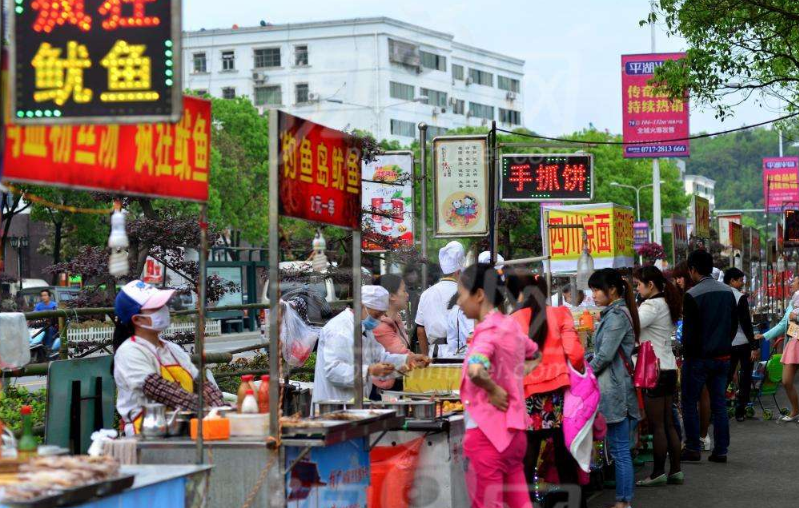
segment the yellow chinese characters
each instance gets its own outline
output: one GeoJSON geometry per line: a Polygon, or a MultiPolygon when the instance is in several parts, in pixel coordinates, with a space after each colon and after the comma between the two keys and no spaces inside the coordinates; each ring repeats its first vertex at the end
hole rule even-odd
{"type": "Polygon", "coordinates": [[[87,103],[91,101],[92,91],[84,87],[83,71],[92,66],[87,47],[71,40],[67,46],[66,58],[61,58],[63,50],[59,48],[55,48],[48,43],[42,43],[32,61],[32,65],[35,70],[35,85],[37,90],[33,95],[36,102],[54,101],[57,105],[62,106],[73,96],[75,103],[87,103]]]}
{"type": "Polygon", "coordinates": [[[138,102],[155,101],[159,99],[159,93],[151,90],[151,59],[144,55],[147,45],[132,45],[120,39],[112,48],[106,57],[101,60],[101,65],[108,69],[108,86],[109,92],[102,93],[100,97],[102,102],[138,102]]]}

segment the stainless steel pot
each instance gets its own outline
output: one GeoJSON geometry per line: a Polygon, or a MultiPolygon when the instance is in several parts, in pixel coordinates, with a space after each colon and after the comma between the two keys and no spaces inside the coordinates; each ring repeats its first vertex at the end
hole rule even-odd
{"type": "Polygon", "coordinates": [[[158,403],[148,403],[144,405],[144,415],[142,423],[141,432],[142,436],[146,439],[157,438],[164,438],[167,434],[167,430],[166,409],[165,405],[158,403]]]}
{"type": "Polygon", "coordinates": [[[167,435],[170,437],[184,436],[189,434],[189,427],[190,421],[195,415],[195,413],[190,411],[172,411],[167,413],[167,435]]]}
{"type": "Polygon", "coordinates": [[[414,419],[423,420],[435,420],[437,416],[436,411],[437,403],[433,401],[415,401],[410,407],[412,411],[411,415],[414,419]]]}

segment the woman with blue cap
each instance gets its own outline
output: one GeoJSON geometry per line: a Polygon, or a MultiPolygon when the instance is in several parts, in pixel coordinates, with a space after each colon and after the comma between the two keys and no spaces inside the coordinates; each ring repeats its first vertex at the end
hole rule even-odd
{"type": "MultiPolygon", "coordinates": [[[[131,436],[139,433],[143,416],[143,405],[148,402],[159,402],[170,408],[195,411],[199,409],[194,385],[199,373],[188,354],[178,345],[160,338],[160,334],[171,325],[168,303],[175,290],[160,290],[139,280],[134,280],[123,287],[115,299],[116,327],[114,338],[114,376],[117,387],[117,409],[122,419],[126,435],[131,436]]],[[[209,406],[224,406],[222,393],[212,380],[204,385],[204,399],[209,406]]]]}

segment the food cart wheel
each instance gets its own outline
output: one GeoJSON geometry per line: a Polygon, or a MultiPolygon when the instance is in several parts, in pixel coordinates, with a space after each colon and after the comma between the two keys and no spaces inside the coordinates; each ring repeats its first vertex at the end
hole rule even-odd
{"type": "Polygon", "coordinates": [[[780,408],[780,413],[782,416],[786,416],[790,413],[788,408],[780,408]]]}
{"type": "Polygon", "coordinates": [[[773,418],[773,414],[771,410],[767,409],[764,409],[763,412],[763,416],[764,420],[770,420],[773,418]]]}
{"type": "Polygon", "coordinates": [[[745,410],[745,414],[747,418],[753,418],[755,415],[755,411],[754,407],[750,406],[747,406],[745,410]]]}

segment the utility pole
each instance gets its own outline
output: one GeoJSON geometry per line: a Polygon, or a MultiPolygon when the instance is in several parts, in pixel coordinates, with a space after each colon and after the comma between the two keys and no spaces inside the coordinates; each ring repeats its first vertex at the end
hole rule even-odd
{"type": "MultiPolygon", "coordinates": [[[[653,162],[653,224],[654,238],[655,242],[661,245],[663,244],[662,235],[662,221],[661,198],[661,181],[659,159],[654,157],[653,162]]],[[[654,21],[654,17],[650,18],[651,40],[651,52],[656,53],[656,29],[654,21]]],[[[655,11],[655,0],[650,0],[651,14],[654,15],[655,11]]]]}

